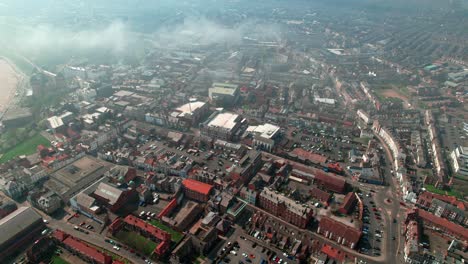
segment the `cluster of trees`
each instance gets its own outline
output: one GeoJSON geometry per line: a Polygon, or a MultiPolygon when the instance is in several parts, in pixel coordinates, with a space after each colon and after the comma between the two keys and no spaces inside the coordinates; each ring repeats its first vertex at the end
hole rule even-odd
{"type": "Polygon", "coordinates": [[[29,138],[33,137],[37,132],[35,128],[36,127],[30,126],[23,127],[21,128],[11,129],[7,131],[4,132],[0,137],[0,153],[5,152],[14,147],[18,144],[29,138]]]}

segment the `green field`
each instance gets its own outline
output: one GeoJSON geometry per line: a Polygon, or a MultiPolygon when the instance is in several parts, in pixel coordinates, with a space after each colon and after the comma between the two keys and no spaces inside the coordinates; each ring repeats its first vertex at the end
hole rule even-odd
{"type": "Polygon", "coordinates": [[[54,264],[68,264],[70,263],[66,261],[59,256],[55,255],[54,255],[51,260],[51,263],[54,264]]]}
{"type": "Polygon", "coordinates": [[[141,252],[146,255],[150,256],[153,252],[157,245],[156,243],[134,232],[132,232],[121,230],[123,231],[120,231],[115,235],[116,239],[125,244],[141,252]]]}
{"type": "Polygon", "coordinates": [[[458,198],[462,198],[462,195],[459,193],[453,190],[443,190],[439,189],[432,185],[426,184],[425,183],[424,187],[427,191],[438,194],[443,195],[454,196],[458,198]]]}
{"type": "Polygon", "coordinates": [[[50,142],[45,138],[39,134],[36,134],[36,135],[18,144],[14,147],[9,150],[1,156],[0,160],[0,164],[8,161],[18,156],[23,155],[29,155],[35,153],[38,145],[41,145],[50,146],[50,142]]]}
{"type": "Polygon", "coordinates": [[[162,230],[168,232],[170,235],[171,233],[171,240],[175,243],[177,244],[183,237],[183,234],[180,233],[167,226],[161,222],[157,220],[153,220],[149,222],[155,226],[162,230]]]}

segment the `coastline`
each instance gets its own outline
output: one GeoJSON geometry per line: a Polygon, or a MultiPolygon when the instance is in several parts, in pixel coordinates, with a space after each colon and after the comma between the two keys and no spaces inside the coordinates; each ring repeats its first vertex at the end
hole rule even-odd
{"type": "Polygon", "coordinates": [[[22,76],[18,72],[15,66],[8,59],[4,57],[0,57],[0,120],[6,110],[10,107],[21,82],[22,76]]]}

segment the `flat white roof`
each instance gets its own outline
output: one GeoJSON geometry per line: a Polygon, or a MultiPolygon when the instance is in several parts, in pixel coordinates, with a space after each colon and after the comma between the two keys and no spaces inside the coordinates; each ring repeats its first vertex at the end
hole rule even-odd
{"type": "Polygon", "coordinates": [[[210,127],[221,127],[229,130],[233,129],[238,122],[239,115],[237,114],[225,112],[226,113],[220,113],[208,123],[209,128],[210,127]]]}
{"type": "Polygon", "coordinates": [[[193,112],[202,107],[206,104],[205,102],[195,101],[196,102],[191,102],[183,105],[177,108],[176,110],[180,112],[182,113],[178,116],[182,116],[189,115],[193,112]]]}
{"type": "Polygon", "coordinates": [[[213,87],[209,89],[209,91],[210,95],[215,94],[221,94],[234,96],[236,92],[237,88],[233,88],[217,87],[213,87]]]}
{"type": "Polygon", "coordinates": [[[129,91],[123,90],[121,90],[117,92],[112,95],[119,97],[124,97],[133,95],[134,93],[129,91]]]}
{"type": "Polygon", "coordinates": [[[266,123],[265,124],[257,126],[250,126],[247,128],[247,132],[255,133],[260,135],[261,137],[266,138],[272,138],[280,129],[281,128],[277,126],[272,124],[266,123]]]}
{"type": "Polygon", "coordinates": [[[63,126],[64,124],[61,118],[57,116],[53,116],[47,119],[47,120],[51,128],[53,129],[63,126]]]}

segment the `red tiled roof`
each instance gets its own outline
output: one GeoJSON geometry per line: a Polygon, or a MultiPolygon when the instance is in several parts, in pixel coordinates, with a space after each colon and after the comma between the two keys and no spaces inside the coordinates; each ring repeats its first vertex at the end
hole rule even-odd
{"type": "Polygon", "coordinates": [[[149,165],[153,166],[154,162],[154,159],[152,158],[147,158],[144,163],[149,165]]]}
{"type": "Polygon", "coordinates": [[[91,246],[72,236],[60,230],[55,230],[53,234],[55,238],[74,250],[79,252],[84,255],[92,259],[97,263],[108,264],[112,263],[112,257],[99,251],[99,250],[91,246]]]}
{"type": "Polygon", "coordinates": [[[431,203],[433,199],[436,199],[455,205],[458,199],[452,196],[438,194],[426,191],[419,195],[418,200],[424,200],[430,203],[431,203]]]}
{"type": "Polygon", "coordinates": [[[321,220],[319,224],[320,231],[323,232],[328,231],[332,233],[336,236],[338,236],[344,239],[349,243],[353,243],[356,245],[359,240],[361,236],[361,231],[357,229],[337,221],[329,217],[324,216],[321,220]]]}
{"type": "Polygon", "coordinates": [[[331,190],[332,191],[339,192],[343,192],[345,188],[346,182],[344,179],[329,173],[321,172],[323,171],[316,170],[315,173],[315,180],[319,181],[323,184],[327,186],[327,188],[331,190]]]}
{"type": "Polygon", "coordinates": [[[184,186],[184,187],[193,191],[207,195],[209,194],[212,188],[212,185],[207,184],[196,180],[190,179],[186,179],[182,182],[184,186]]]}
{"type": "Polygon", "coordinates": [[[301,148],[295,148],[294,150],[289,153],[292,154],[302,159],[309,160],[312,162],[317,163],[325,163],[327,159],[328,158],[320,154],[312,153],[301,148]]]}
{"type": "Polygon", "coordinates": [[[455,235],[459,236],[466,240],[468,240],[468,229],[467,229],[448,220],[444,218],[439,217],[433,214],[421,209],[418,209],[418,215],[425,221],[427,221],[435,225],[443,227],[454,234],[455,235]]]}
{"type": "Polygon", "coordinates": [[[336,260],[343,261],[345,256],[344,257],[344,253],[337,249],[329,245],[326,244],[322,247],[321,252],[326,254],[329,257],[336,260]]]}
{"type": "Polygon", "coordinates": [[[155,226],[144,221],[132,215],[128,215],[124,220],[127,224],[137,227],[140,229],[145,231],[154,237],[160,239],[158,240],[167,241],[171,239],[171,235],[168,233],[160,229],[155,226]]]}
{"type": "Polygon", "coordinates": [[[344,201],[340,209],[343,209],[343,212],[348,213],[349,213],[352,208],[357,200],[357,198],[354,192],[350,192],[345,196],[344,201]]]}
{"type": "Polygon", "coordinates": [[[98,263],[105,264],[111,263],[112,259],[111,257],[99,251],[95,248],[90,246],[71,236],[70,236],[63,241],[64,244],[70,247],[84,255],[92,259],[98,263]]]}
{"type": "Polygon", "coordinates": [[[53,232],[53,235],[57,240],[62,241],[69,236],[68,235],[67,233],[66,233],[61,230],[58,229],[53,232]]]}
{"type": "Polygon", "coordinates": [[[311,196],[315,197],[316,198],[323,202],[328,203],[331,197],[331,194],[328,193],[315,187],[312,187],[309,192],[311,196]]]}

